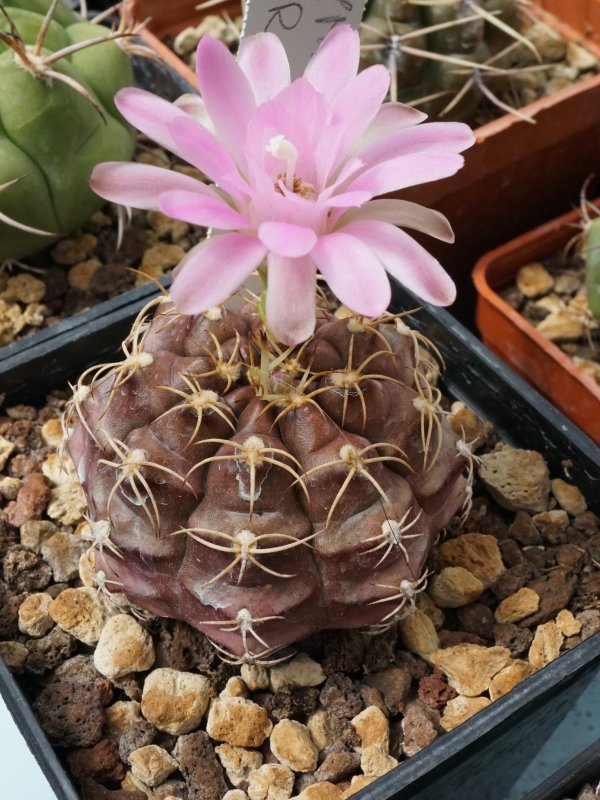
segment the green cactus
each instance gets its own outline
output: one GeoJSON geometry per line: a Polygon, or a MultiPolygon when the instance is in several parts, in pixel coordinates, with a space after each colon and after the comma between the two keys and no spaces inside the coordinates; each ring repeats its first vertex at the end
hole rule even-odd
{"type": "Polygon", "coordinates": [[[391,98],[419,107],[431,117],[466,120],[478,119],[479,109],[484,105],[496,106],[502,113],[513,112],[522,119],[524,115],[513,108],[528,103],[532,83],[537,83],[536,72],[542,69],[542,58],[529,38],[522,31],[524,20],[520,0],[373,0],[364,18],[361,33],[363,68],[375,63],[384,63],[391,72],[391,98]]]}
{"type": "Polygon", "coordinates": [[[87,185],[93,166],[103,161],[130,159],[134,151],[135,135],[116,110],[112,98],[119,89],[134,82],[129,57],[115,41],[123,32],[112,34],[105,27],[85,21],[57,0],[11,0],[10,5],[0,7],[0,87],[0,224],[0,261],[24,257],[42,248],[55,238],[70,233],[104,203],[87,185]],[[99,37],[112,40],[91,45],[99,37]]]}
{"type": "Polygon", "coordinates": [[[582,251],[586,266],[586,282],[588,297],[588,303],[591,313],[596,319],[600,320],[600,217],[598,215],[593,219],[588,219],[585,229],[582,251]]]}

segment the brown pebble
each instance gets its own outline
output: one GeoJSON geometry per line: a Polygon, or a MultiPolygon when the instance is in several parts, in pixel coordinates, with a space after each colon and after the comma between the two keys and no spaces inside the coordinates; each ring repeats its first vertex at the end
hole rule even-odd
{"type": "Polygon", "coordinates": [[[456,697],[457,693],[448,683],[446,676],[438,668],[434,668],[432,675],[424,676],[419,682],[418,695],[421,700],[430,708],[438,710],[442,709],[450,699],[456,697]]]}
{"type": "Polygon", "coordinates": [[[37,554],[19,545],[14,545],[9,548],[5,557],[3,575],[6,582],[15,592],[39,592],[47,587],[52,577],[52,569],[37,554]]]}
{"type": "Polygon", "coordinates": [[[439,714],[430,708],[421,700],[415,700],[409,704],[402,722],[402,730],[404,735],[402,750],[407,757],[411,757],[430,744],[437,738],[439,731],[439,714]]]}
{"type": "Polygon", "coordinates": [[[533,627],[555,616],[560,610],[567,607],[575,589],[577,582],[576,576],[569,575],[567,570],[560,567],[539,578],[529,582],[528,586],[540,596],[540,605],[538,611],[519,622],[524,627],[533,627]]]}
{"type": "Polygon", "coordinates": [[[219,800],[227,790],[222,767],[217,758],[213,747],[207,734],[202,731],[180,736],[172,755],[177,760],[188,787],[188,800],[219,800]]]}
{"type": "Polygon", "coordinates": [[[73,750],[67,753],[67,761],[71,774],[76,778],[88,777],[101,782],[119,782],[124,778],[126,770],[119,757],[119,750],[115,741],[111,739],[103,739],[91,748],[73,750]]]}
{"type": "Polygon", "coordinates": [[[50,493],[50,485],[48,480],[41,472],[32,472],[26,476],[20,489],[16,500],[10,502],[6,508],[7,517],[10,524],[19,527],[28,521],[40,519],[46,507],[50,493]]]}
{"type": "Polygon", "coordinates": [[[76,642],[71,636],[56,626],[46,635],[38,639],[31,639],[26,643],[29,653],[25,669],[31,674],[39,675],[50,670],[55,669],[74,653],[76,648],[76,642]]]}
{"type": "Polygon", "coordinates": [[[76,683],[67,682],[53,684],[43,689],[33,705],[34,710],[43,728],[54,745],[76,747],[90,747],[96,744],[101,738],[104,720],[99,689],[86,687],[76,683]]]}

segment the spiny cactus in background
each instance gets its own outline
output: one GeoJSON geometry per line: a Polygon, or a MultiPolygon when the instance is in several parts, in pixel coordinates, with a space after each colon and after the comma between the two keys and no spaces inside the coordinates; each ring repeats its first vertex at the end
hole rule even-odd
{"type": "Polygon", "coordinates": [[[114,93],[134,82],[129,58],[114,40],[130,35],[122,29],[112,33],[103,26],[85,21],[58,0],[11,0],[9,4],[0,6],[0,184],[0,261],[20,258],[36,251],[58,236],[68,234],[104,203],[89,189],[88,180],[94,166],[107,159],[130,159],[134,151],[135,134],[118,113],[113,102],[114,93]]]}
{"type": "Polygon", "coordinates": [[[565,57],[566,44],[532,13],[522,0],[373,0],[363,21],[361,33],[363,67],[380,62],[386,65],[392,77],[390,99],[406,102],[423,110],[431,117],[447,119],[475,119],[480,106],[485,105],[530,121],[518,108],[535,99],[539,81],[549,66],[540,61],[558,62],[565,57]]]}
{"type": "Polygon", "coordinates": [[[338,318],[321,303],[314,335],[300,346],[284,348],[265,332],[256,297],[236,312],[223,306],[194,317],[178,313],[165,295],[149,304],[140,314],[124,347],[124,360],[88,370],[79,380],[65,418],[69,446],[89,503],[95,564],[104,591],[123,593],[133,603],[155,614],[180,618],[207,634],[227,657],[237,660],[264,660],[281,648],[321,629],[370,626],[376,633],[407,613],[426,584],[425,565],[430,546],[453,515],[468,504],[473,462],[469,447],[449,427],[435,381],[437,366],[433,348],[423,349],[424,337],[407,326],[405,316],[386,313],[376,320],[352,315],[338,318]]]}
{"type": "Polygon", "coordinates": [[[581,209],[583,228],[580,246],[580,251],[586,266],[586,279],[587,297],[589,309],[595,320],[600,320],[600,212],[597,207],[586,200],[584,190],[582,194],[581,209]]]}

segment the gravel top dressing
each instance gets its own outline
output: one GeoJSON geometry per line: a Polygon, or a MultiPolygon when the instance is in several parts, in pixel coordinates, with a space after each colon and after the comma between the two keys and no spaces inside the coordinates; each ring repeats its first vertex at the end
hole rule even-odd
{"type": "Polygon", "coordinates": [[[355,629],[318,634],[281,653],[289,658],[268,666],[235,666],[222,661],[206,637],[179,621],[146,617],[130,607],[115,586],[93,580],[85,502],[72,468],[61,469],[56,451],[61,439],[60,419],[67,393],[51,393],[44,407],[16,406],[0,410],[0,654],[18,678],[44,728],[86,799],[151,800],[286,800],[291,797],[340,800],[359,790],[485,707],[564,652],[600,630],[600,527],[578,489],[551,475],[540,453],[515,449],[497,441],[491,423],[483,423],[461,403],[446,404],[451,424],[464,432],[479,457],[472,507],[463,525],[455,518],[431,553],[428,589],[417,596],[415,609],[391,629],[373,637],[355,629]]]}

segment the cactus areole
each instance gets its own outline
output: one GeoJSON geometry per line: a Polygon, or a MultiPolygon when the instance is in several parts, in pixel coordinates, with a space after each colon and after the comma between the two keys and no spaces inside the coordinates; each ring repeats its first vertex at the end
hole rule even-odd
{"type": "MultiPolygon", "coordinates": [[[[387,313],[386,250],[380,246],[372,258],[373,288],[369,289],[349,246],[363,253],[371,221],[383,235],[401,208],[407,226],[446,236],[448,223],[425,208],[369,200],[382,186],[405,180],[408,160],[411,178],[458,168],[457,150],[468,146],[470,133],[463,127],[413,129],[423,118],[396,104],[380,107],[387,90],[379,66],[356,77],[359,44],[356,33],[341,26],[327,36],[302,78],[291,83],[280,43],[269,33],[246,39],[239,66],[219,43],[201,42],[197,57],[204,99],[184,98],[174,108],[133,90],[119,96],[119,107],[159,141],[169,140],[195,164],[222,171],[217,190],[175,173],[142,165],[101,165],[93,184],[115,198],[159,208],[165,191],[178,211],[223,226],[180,267],[178,295],[159,297],[141,312],[123,346],[123,360],[89,369],[79,380],[64,420],[72,456],[89,503],[93,561],[99,586],[152,613],[183,619],[208,635],[229,659],[265,661],[284,646],[323,629],[369,627],[377,633],[411,611],[426,582],[426,561],[431,544],[454,514],[469,507],[474,462],[468,445],[448,426],[436,381],[435,347],[407,326],[404,316],[387,313]],[[245,302],[227,303],[223,285],[234,290],[256,265],[264,283],[261,296],[243,290],[245,302]],[[295,111],[296,131],[286,112],[301,100],[320,103],[330,129],[319,139],[316,118],[295,111]],[[366,93],[359,130],[351,108],[335,106],[335,94],[356,88],[366,93]],[[315,280],[316,264],[352,310],[333,313],[331,302],[315,280]],[[185,286],[202,313],[180,308],[185,286]],[[352,220],[340,235],[333,226],[352,205],[352,220]],[[360,310],[361,292],[369,293],[370,315],[360,310]],[[361,149],[356,140],[367,128],[372,138],[361,149]],[[332,88],[332,63],[340,70],[339,86],[332,88]],[[294,304],[300,303],[308,324],[299,319],[294,304]],[[241,114],[249,131],[245,146],[241,114]]],[[[406,270],[432,295],[445,296],[449,280],[439,267],[408,248],[406,270]]],[[[392,267],[400,269],[401,256],[392,255],[392,267]]]]}
{"type": "Polygon", "coordinates": [[[0,16],[0,196],[0,261],[24,257],[47,245],[53,238],[70,233],[104,203],[89,187],[89,177],[95,165],[108,158],[129,159],[133,153],[135,136],[113,105],[115,91],[134,82],[129,58],[116,42],[103,39],[119,37],[102,26],[86,22],[61,3],[44,0],[10,0],[0,16]]]}

